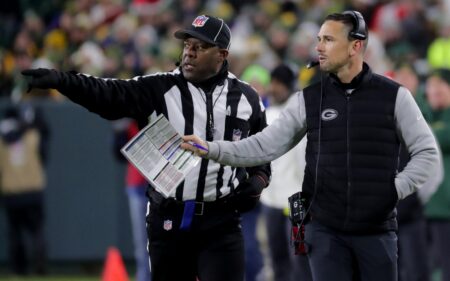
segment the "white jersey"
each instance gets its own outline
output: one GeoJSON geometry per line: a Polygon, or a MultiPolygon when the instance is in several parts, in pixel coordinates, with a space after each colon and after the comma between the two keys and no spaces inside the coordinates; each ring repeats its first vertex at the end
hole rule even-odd
{"type": "MultiPolygon", "coordinates": [[[[272,162],[272,177],[270,185],[264,190],[261,196],[261,202],[269,207],[282,209],[288,206],[288,197],[301,190],[306,162],[305,161],[306,135],[295,147],[285,154],[272,162]]],[[[266,109],[266,114],[267,122],[269,125],[278,118],[285,106],[283,105],[274,105],[276,106],[271,106],[266,109]]]]}

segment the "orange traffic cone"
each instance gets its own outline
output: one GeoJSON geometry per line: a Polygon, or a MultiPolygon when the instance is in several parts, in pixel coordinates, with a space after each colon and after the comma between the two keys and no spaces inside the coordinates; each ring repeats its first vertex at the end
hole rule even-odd
{"type": "Polygon", "coordinates": [[[129,281],[129,278],[122,258],[119,250],[113,246],[108,249],[103,270],[102,275],[102,281],[129,281]]]}

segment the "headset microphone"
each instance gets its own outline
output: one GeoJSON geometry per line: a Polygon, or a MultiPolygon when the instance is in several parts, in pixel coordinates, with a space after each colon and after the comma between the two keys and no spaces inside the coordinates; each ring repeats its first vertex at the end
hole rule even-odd
{"type": "Polygon", "coordinates": [[[312,61],[308,63],[306,67],[309,69],[310,69],[320,64],[320,62],[318,61],[312,61]]]}
{"type": "Polygon", "coordinates": [[[178,61],[176,63],[175,61],[175,66],[178,67],[182,64],[180,63],[182,62],[178,61]]]}

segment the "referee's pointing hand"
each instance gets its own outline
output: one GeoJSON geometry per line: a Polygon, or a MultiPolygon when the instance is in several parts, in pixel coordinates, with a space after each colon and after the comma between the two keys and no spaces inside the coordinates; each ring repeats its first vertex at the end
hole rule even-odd
{"type": "Polygon", "coordinates": [[[28,83],[28,91],[34,88],[46,89],[51,88],[55,88],[59,85],[60,76],[58,71],[53,69],[37,68],[39,69],[30,69],[24,70],[20,73],[23,75],[31,78],[28,83]]]}

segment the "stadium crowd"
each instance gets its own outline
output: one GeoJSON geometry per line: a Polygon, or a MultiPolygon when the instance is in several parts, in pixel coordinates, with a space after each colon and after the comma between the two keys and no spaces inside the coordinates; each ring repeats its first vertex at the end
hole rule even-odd
{"type": "MultiPolygon", "coordinates": [[[[92,0],[70,1],[55,0],[51,1],[24,1],[2,2],[0,10],[0,27],[2,31],[0,42],[0,96],[20,96],[25,90],[26,84],[19,72],[28,68],[45,67],[83,72],[105,77],[129,78],[138,75],[173,69],[181,53],[181,43],[173,39],[174,31],[190,22],[195,15],[204,13],[223,18],[233,30],[230,63],[232,72],[240,75],[249,64],[257,64],[272,70],[281,60],[295,63],[301,68],[315,56],[314,46],[320,22],[327,13],[351,9],[361,11],[370,29],[370,42],[366,60],[377,73],[391,73],[399,62],[408,62],[421,75],[426,75],[430,67],[450,67],[450,44],[450,2],[443,0],[417,1],[408,0],[394,1],[361,0],[347,1],[302,1],[236,0],[222,1],[124,0],[92,0]]],[[[312,76],[311,72],[299,71],[300,87],[304,86],[312,76]]]]}

